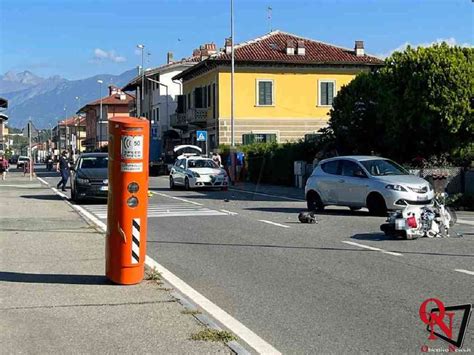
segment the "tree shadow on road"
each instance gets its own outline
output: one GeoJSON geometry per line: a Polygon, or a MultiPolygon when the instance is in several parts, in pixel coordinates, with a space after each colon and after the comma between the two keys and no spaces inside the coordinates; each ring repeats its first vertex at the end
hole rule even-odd
{"type": "Polygon", "coordinates": [[[150,241],[150,240],[146,243],[168,244],[187,245],[207,246],[230,247],[253,248],[264,248],[287,249],[291,249],[314,250],[333,251],[337,251],[368,252],[372,252],[369,250],[363,250],[359,248],[355,249],[351,248],[344,248],[322,247],[300,246],[282,245],[260,244],[250,244],[228,243],[220,243],[198,242],[193,242],[165,241],[150,241]]]}
{"type": "Polygon", "coordinates": [[[400,237],[398,237],[398,238],[394,236],[388,236],[383,233],[367,233],[363,234],[356,234],[351,237],[351,239],[363,240],[374,241],[389,241],[398,240],[405,241],[407,240],[400,237]]]}
{"type": "Polygon", "coordinates": [[[68,284],[91,285],[108,285],[112,284],[105,276],[97,275],[86,275],[64,274],[36,274],[30,273],[8,272],[0,271],[0,281],[7,282],[30,283],[55,284],[68,284]]]}
{"type": "Polygon", "coordinates": [[[29,199],[46,200],[54,200],[58,201],[63,199],[59,196],[55,194],[50,194],[46,195],[22,195],[19,197],[29,199]]]}

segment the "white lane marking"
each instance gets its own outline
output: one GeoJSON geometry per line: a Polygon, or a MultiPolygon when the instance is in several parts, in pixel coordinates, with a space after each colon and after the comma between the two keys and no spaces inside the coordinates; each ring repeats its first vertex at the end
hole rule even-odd
{"type": "Polygon", "coordinates": [[[252,194],[260,195],[270,197],[274,197],[286,200],[295,201],[305,201],[305,199],[300,199],[283,196],[276,195],[258,192],[254,192],[246,190],[239,189],[233,188],[229,188],[229,190],[247,193],[252,194]]]}
{"type": "Polygon", "coordinates": [[[238,215],[238,213],[222,209],[221,210],[221,211],[230,215],[238,215]]]}
{"type": "Polygon", "coordinates": [[[50,186],[50,184],[45,180],[39,177],[37,177],[38,180],[44,184],[48,186],[50,186]]]}
{"type": "Polygon", "coordinates": [[[455,271],[462,273],[464,273],[470,275],[474,275],[474,271],[471,271],[463,269],[455,269],[455,271]]]}
{"type": "Polygon", "coordinates": [[[192,201],[186,199],[173,196],[166,194],[153,191],[149,191],[153,194],[159,195],[165,197],[166,197],[177,200],[182,201],[188,203],[194,204],[195,205],[202,206],[202,204],[192,201]]]}
{"type": "Polygon", "coordinates": [[[279,351],[225,311],[212,302],[164,267],[148,256],[146,256],[145,262],[147,266],[160,272],[164,279],[175,288],[181,292],[184,296],[190,299],[201,308],[208,313],[226,328],[228,329],[244,341],[258,353],[263,354],[281,354],[279,351]]]}
{"type": "Polygon", "coordinates": [[[386,250],[369,246],[353,242],[349,241],[341,241],[344,243],[363,248],[375,251],[378,251],[383,253],[386,254],[398,256],[402,256],[403,254],[395,252],[386,251],[386,250]]]}
{"type": "MultiPolygon", "coordinates": [[[[185,296],[191,300],[224,326],[244,341],[257,352],[263,354],[281,354],[279,351],[240,322],[222,309],[213,303],[182,280],[150,257],[146,255],[145,263],[148,267],[153,268],[160,272],[164,279],[185,296]]],[[[99,220],[93,215],[80,206],[74,205],[69,202],[65,196],[64,201],[69,205],[88,219],[106,233],[106,226],[103,222],[99,220]]],[[[66,196],[53,188],[57,194],[66,196]]]]}
{"type": "Polygon", "coordinates": [[[289,226],[285,225],[270,221],[266,220],[259,220],[259,221],[269,224],[285,228],[290,228],[289,226]]]}
{"type": "Polygon", "coordinates": [[[474,221],[470,221],[462,219],[457,219],[456,223],[470,225],[474,226],[474,221]]]}

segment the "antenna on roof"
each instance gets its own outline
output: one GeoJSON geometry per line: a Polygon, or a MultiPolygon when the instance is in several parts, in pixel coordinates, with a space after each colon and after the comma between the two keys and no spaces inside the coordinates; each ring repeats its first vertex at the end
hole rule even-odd
{"type": "Polygon", "coordinates": [[[267,9],[267,17],[269,24],[269,32],[272,32],[272,7],[268,6],[267,9]]]}

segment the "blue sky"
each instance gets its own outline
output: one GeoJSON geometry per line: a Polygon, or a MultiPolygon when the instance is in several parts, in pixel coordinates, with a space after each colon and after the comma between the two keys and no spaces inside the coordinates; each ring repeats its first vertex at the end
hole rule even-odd
{"type": "MultiPolygon", "coordinates": [[[[136,51],[136,44],[144,43],[149,54],[146,67],[158,65],[165,61],[167,51],[173,51],[176,59],[188,56],[200,44],[213,41],[221,48],[224,43],[224,38],[229,35],[230,0],[0,0],[0,74],[10,70],[20,71],[27,69],[41,76],[60,75],[68,79],[78,79],[102,73],[118,74],[139,64],[141,60],[136,51]]],[[[459,44],[474,44],[474,31],[473,27],[474,3],[470,0],[239,0],[234,0],[236,42],[252,39],[268,32],[267,7],[272,6],[272,27],[329,43],[352,48],[355,39],[364,40],[367,53],[385,55],[406,44],[426,44],[442,39],[459,44]]]]}

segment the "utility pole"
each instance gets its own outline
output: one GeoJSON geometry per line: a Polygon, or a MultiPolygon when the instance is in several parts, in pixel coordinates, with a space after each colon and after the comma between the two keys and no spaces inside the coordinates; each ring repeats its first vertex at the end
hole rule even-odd
{"type": "Polygon", "coordinates": [[[143,44],[139,44],[138,43],[137,48],[141,49],[141,79],[140,98],[140,105],[138,113],[137,111],[137,116],[140,117],[143,113],[144,92],[145,71],[144,66],[144,50],[145,46],[143,44]]]}
{"type": "Polygon", "coordinates": [[[29,180],[32,181],[33,159],[32,158],[32,143],[31,139],[32,135],[32,123],[31,118],[28,123],[28,129],[29,147],[29,180]]]}
{"type": "Polygon", "coordinates": [[[230,20],[231,28],[231,118],[230,116],[231,122],[231,177],[232,181],[235,181],[235,169],[236,171],[235,162],[235,138],[234,115],[234,108],[235,104],[234,99],[235,101],[234,94],[234,77],[235,69],[234,46],[234,27],[233,0],[231,0],[231,13],[230,11],[231,16],[230,20]]]}
{"type": "Polygon", "coordinates": [[[102,88],[103,80],[97,80],[97,81],[100,85],[100,90],[99,88],[100,96],[100,105],[99,122],[99,126],[98,124],[99,130],[99,142],[98,146],[99,150],[101,148],[102,136],[102,96],[102,88]]]}

